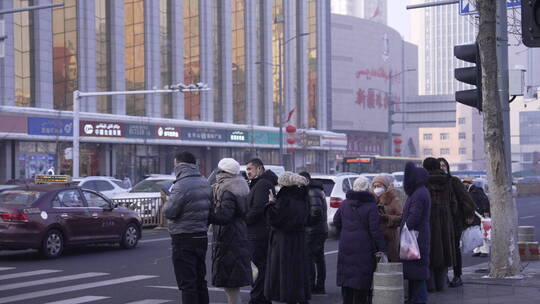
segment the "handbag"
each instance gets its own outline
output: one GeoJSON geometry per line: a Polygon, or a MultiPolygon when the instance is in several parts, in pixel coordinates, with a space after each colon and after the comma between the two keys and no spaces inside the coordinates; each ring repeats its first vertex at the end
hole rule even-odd
{"type": "Polygon", "coordinates": [[[409,261],[412,260],[419,260],[421,257],[418,244],[417,237],[418,232],[416,231],[409,230],[405,222],[401,231],[400,238],[400,259],[409,261]]]}

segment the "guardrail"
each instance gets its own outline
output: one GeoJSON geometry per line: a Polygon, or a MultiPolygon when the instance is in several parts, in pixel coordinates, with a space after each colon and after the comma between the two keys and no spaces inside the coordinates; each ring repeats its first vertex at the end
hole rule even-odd
{"type": "Polygon", "coordinates": [[[139,214],[142,220],[143,227],[156,226],[160,226],[164,224],[161,214],[162,214],[162,208],[164,204],[164,201],[160,195],[156,195],[155,197],[135,198],[117,198],[112,200],[119,204],[119,205],[135,211],[139,214]]]}
{"type": "Polygon", "coordinates": [[[519,183],[515,186],[517,186],[517,192],[518,196],[538,195],[540,195],[540,183],[519,183]]]}

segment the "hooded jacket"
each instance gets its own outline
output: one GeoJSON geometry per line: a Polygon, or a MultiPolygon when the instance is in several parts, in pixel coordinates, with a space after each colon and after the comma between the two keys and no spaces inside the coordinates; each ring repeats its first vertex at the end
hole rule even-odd
{"type": "Polygon", "coordinates": [[[312,179],[308,187],[308,196],[310,207],[310,214],[308,224],[306,228],[306,233],[309,235],[314,235],[318,234],[327,235],[328,231],[327,216],[327,210],[326,197],[324,192],[322,183],[312,179]]]}
{"type": "Polygon", "coordinates": [[[207,232],[208,228],[208,218],[211,205],[212,195],[212,191],[208,182],[199,172],[197,165],[186,163],[179,163],[175,168],[176,179],[173,185],[170,198],[164,205],[163,210],[165,216],[168,222],[168,227],[170,234],[207,232]]]}
{"type": "Polygon", "coordinates": [[[409,230],[419,231],[417,239],[421,257],[419,260],[406,261],[402,261],[403,267],[404,278],[411,280],[427,280],[430,275],[429,267],[430,259],[430,243],[431,239],[429,222],[431,210],[431,199],[429,191],[425,186],[428,178],[428,174],[426,170],[422,168],[417,168],[414,163],[410,162],[406,164],[404,175],[404,189],[408,197],[405,203],[401,225],[402,229],[406,223],[409,230]]]}
{"type": "Polygon", "coordinates": [[[246,221],[248,229],[248,238],[251,240],[268,240],[269,228],[266,222],[264,213],[266,204],[268,203],[269,191],[275,191],[274,187],[277,185],[278,177],[270,170],[265,170],[260,176],[252,180],[250,184],[250,192],[247,198],[248,208],[246,215],[246,221]]]}

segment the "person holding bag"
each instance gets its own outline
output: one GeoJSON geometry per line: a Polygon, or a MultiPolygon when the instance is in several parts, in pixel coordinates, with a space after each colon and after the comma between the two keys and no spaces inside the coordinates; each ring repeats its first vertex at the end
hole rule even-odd
{"type": "Polygon", "coordinates": [[[417,242],[420,253],[420,258],[413,260],[402,260],[404,278],[409,281],[409,290],[408,303],[412,304],[427,303],[428,298],[427,287],[427,281],[430,275],[429,265],[430,241],[431,237],[430,232],[430,217],[431,199],[430,194],[425,185],[428,178],[428,173],[425,169],[416,167],[414,163],[410,162],[406,164],[404,172],[404,190],[408,197],[405,203],[401,225],[401,230],[403,233],[405,224],[409,231],[417,232],[417,242]]]}
{"type": "Polygon", "coordinates": [[[353,190],[346,193],[346,199],[335,214],[333,221],[340,237],[339,242],[337,273],[337,285],[342,287],[343,304],[358,304],[371,303],[371,292],[373,277],[377,264],[376,257],[382,257],[386,248],[386,242],[380,228],[379,216],[375,197],[368,190],[370,182],[366,177],[359,177],[354,181],[353,190]]]}

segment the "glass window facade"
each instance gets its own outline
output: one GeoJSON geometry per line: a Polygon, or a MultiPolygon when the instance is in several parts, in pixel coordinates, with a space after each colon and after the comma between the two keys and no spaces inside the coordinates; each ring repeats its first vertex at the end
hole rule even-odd
{"type": "Polygon", "coordinates": [[[308,0],[308,32],[311,34],[307,37],[308,41],[308,114],[308,128],[317,128],[318,122],[318,113],[317,90],[317,69],[318,65],[317,54],[317,18],[316,14],[317,8],[317,0],[308,0]]]}
{"type": "Polygon", "coordinates": [[[77,52],[78,48],[77,39],[77,0],[54,0],[55,3],[64,2],[64,7],[54,8],[52,13],[53,41],[53,63],[54,83],[53,87],[54,101],[54,108],[61,110],[72,110],[73,106],[72,102],[73,96],[73,91],[77,90],[78,86],[78,71],[77,52]]]}
{"type": "Polygon", "coordinates": [[[263,63],[264,53],[264,48],[263,39],[265,35],[264,32],[264,20],[265,22],[264,13],[264,1],[258,0],[256,6],[256,62],[259,62],[261,64],[256,64],[257,82],[257,102],[258,124],[262,125],[265,124],[265,109],[266,109],[264,101],[265,99],[265,93],[268,89],[264,87],[265,79],[264,71],[266,67],[263,63]]]}
{"type": "Polygon", "coordinates": [[[246,64],[245,50],[246,46],[245,31],[245,0],[232,0],[232,65],[233,87],[233,119],[234,123],[242,124],[246,123],[246,81],[245,72],[246,64]]]}
{"type": "MultiPolygon", "coordinates": [[[[200,20],[199,15],[199,0],[184,0],[184,79],[184,83],[188,85],[200,82],[200,28],[199,24],[200,20]]],[[[190,120],[200,120],[200,96],[199,92],[184,93],[185,119],[190,120]]]]}
{"type": "MultiPolygon", "coordinates": [[[[162,87],[172,84],[171,55],[172,55],[171,48],[171,42],[172,38],[171,33],[171,0],[160,0],[160,48],[161,62],[160,60],[161,81],[162,87]]],[[[172,94],[161,94],[161,116],[165,118],[172,118],[172,94]]]]}
{"type": "MultiPolygon", "coordinates": [[[[14,62],[15,72],[15,104],[18,106],[31,107],[35,107],[34,84],[34,56],[33,17],[33,13],[28,11],[15,13],[13,15],[14,62]]],[[[13,8],[25,7],[33,5],[33,0],[13,0],[13,8]]]]}
{"type": "MultiPolygon", "coordinates": [[[[280,42],[283,38],[284,28],[283,0],[275,0],[273,3],[273,19],[274,21],[272,27],[272,45],[273,67],[273,78],[274,122],[274,126],[278,126],[279,122],[279,107],[280,93],[282,94],[279,89],[280,83],[279,85],[280,76],[279,74],[280,70],[279,66],[283,61],[284,51],[283,47],[280,42]],[[279,49],[281,45],[281,58],[279,58],[280,49],[279,49]]],[[[282,82],[281,84],[283,89],[283,77],[281,77],[282,82]]]]}
{"type": "MultiPolygon", "coordinates": [[[[110,1],[106,0],[95,0],[95,20],[96,42],[96,91],[111,91],[111,80],[110,41],[110,12],[109,5],[110,1]]],[[[102,113],[112,113],[111,96],[96,96],[97,104],[97,112],[102,113]]]]}
{"type": "Polygon", "coordinates": [[[219,122],[223,122],[223,111],[222,80],[222,32],[221,28],[222,22],[222,1],[214,1],[212,9],[213,16],[213,28],[214,34],[213,38],[214,48],[214,72],[213,84],[214,108],[214,121],[219,122]]]}
{"type": "MultiPolygon", "coordinates": [[[[125,72],[126,90],[145,90],[145,45],[144,0],[124,0],[124,7],[125,45],[125,72]]],[[[145,95],[128,95],[126,98],[126,114],[134,116],[145,116],[146,112],[145,101],[145,95]]]]}

